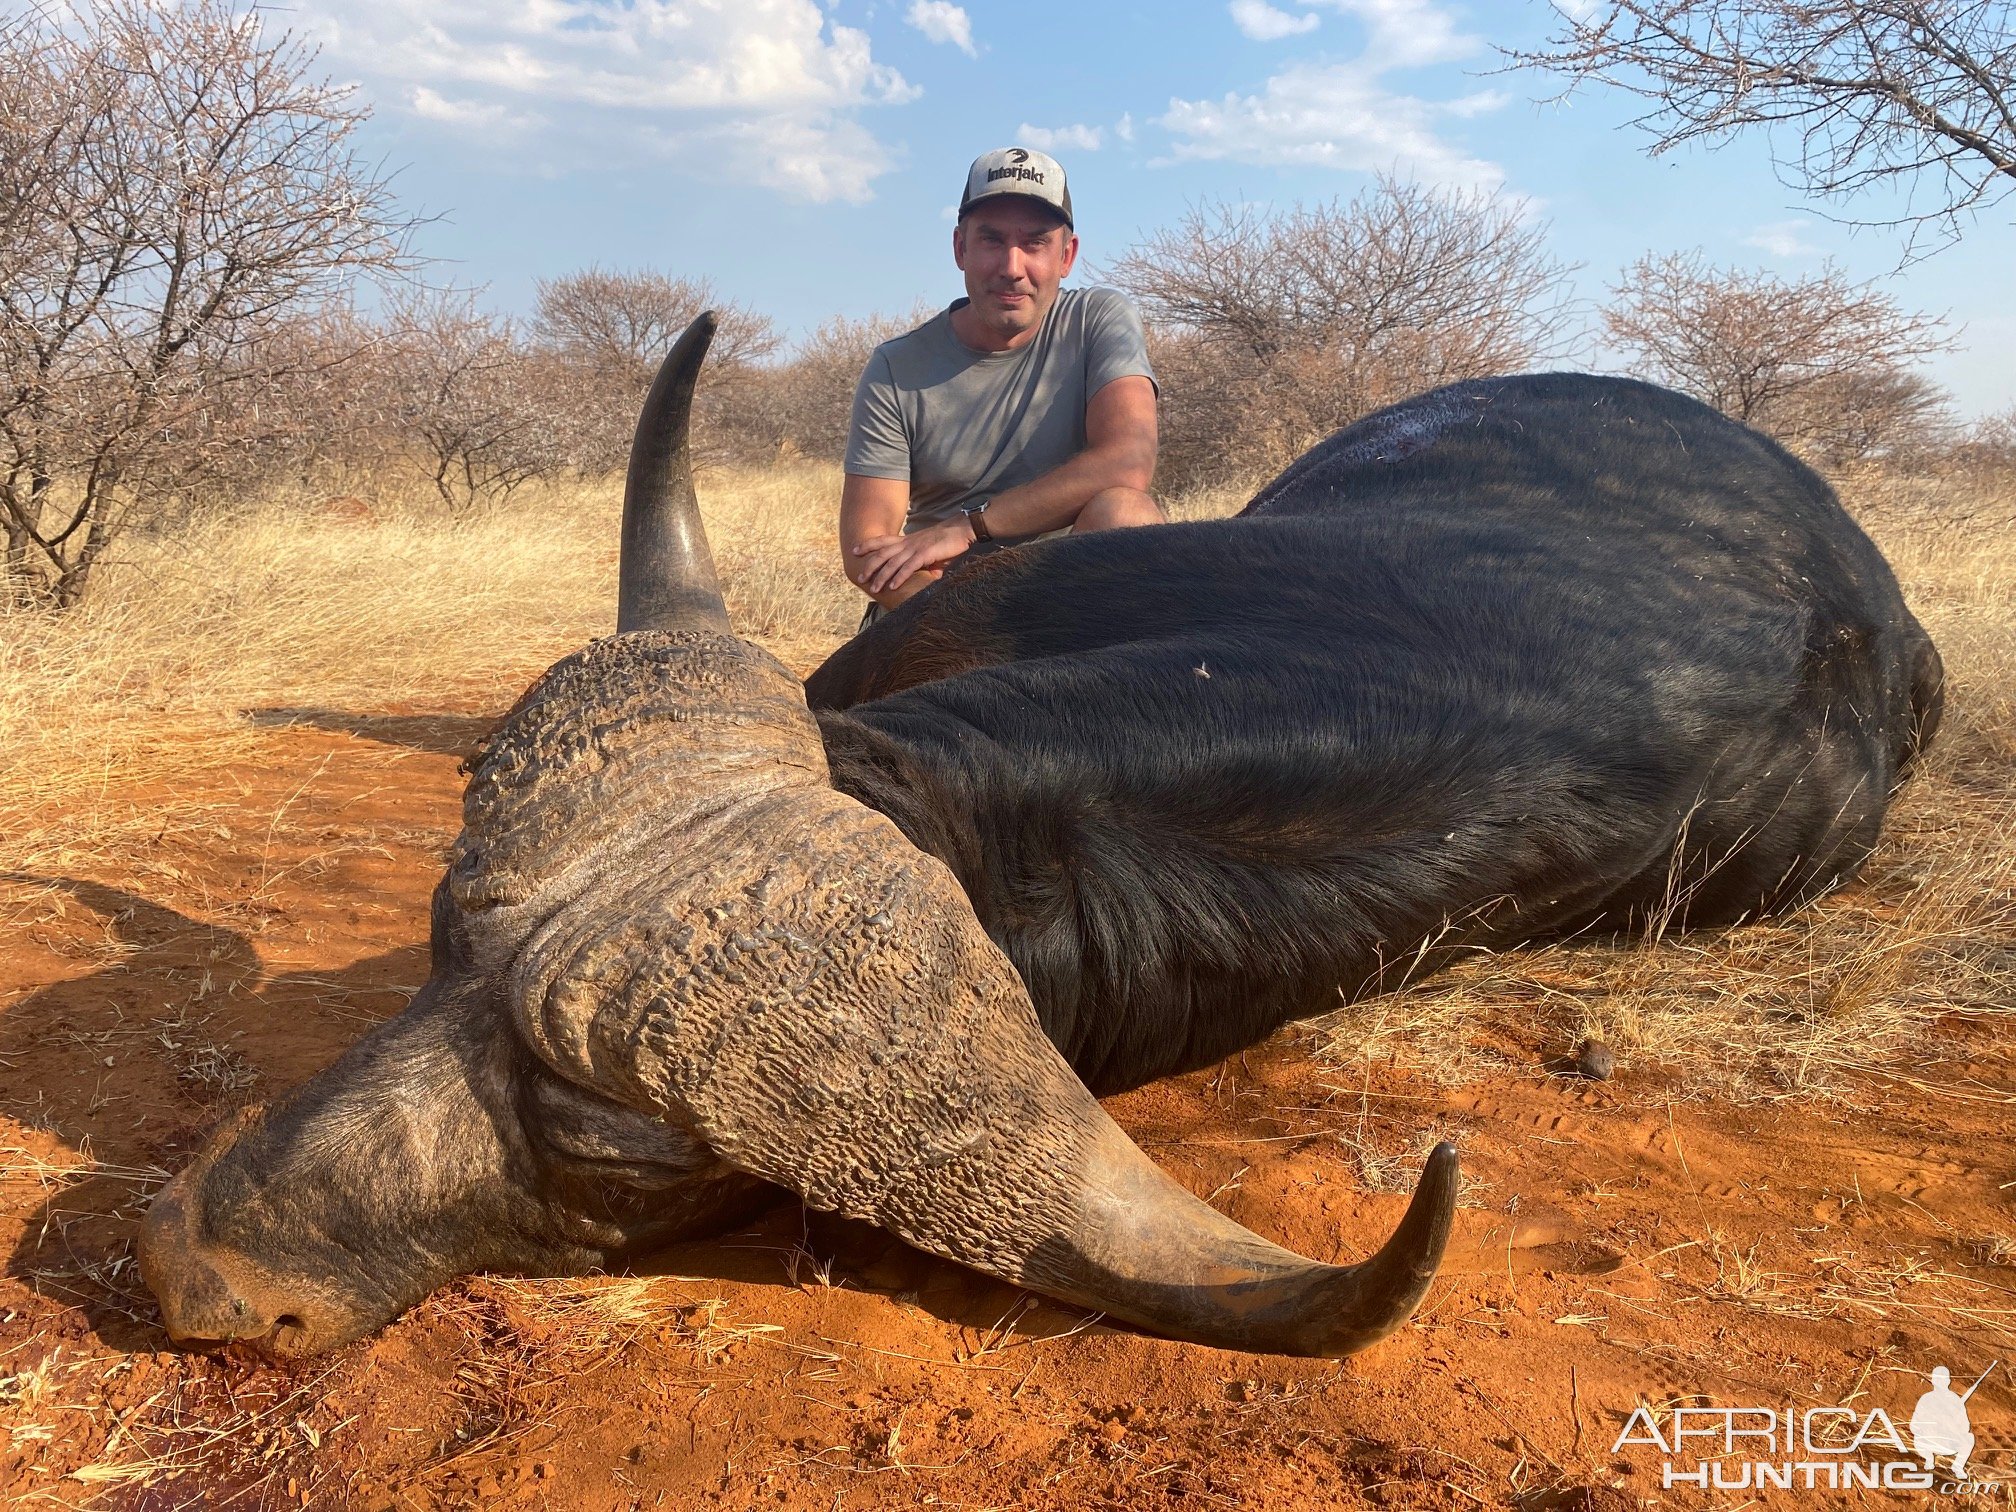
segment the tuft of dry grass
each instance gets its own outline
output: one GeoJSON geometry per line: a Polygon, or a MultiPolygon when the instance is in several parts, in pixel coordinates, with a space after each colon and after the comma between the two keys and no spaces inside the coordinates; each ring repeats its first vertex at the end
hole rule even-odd
{"type": "Polygon", "coordinates": [[[736,1321],[723,1298],[685,1293],[677,1277],[640,1276],[529,1280],[488,1278],[479,1285],[507,1303],[514,1331],[540,1353],[600,1357],[642,1339],[692,1352],[703,1364],[715,1364],[740,1346],[782,1335],[782,1325],[736,1321]]]}
{"type": "MultiPolygon", "coordinates": [[[[0,870],[34,870],[177,822],[174,792],[192,773],[251,758],[262,722],[303,707],[387,711],[406,706],[495,709],[557,658],[612,628],[621,484],[608,480],[522,493],[483,516],[460,521],[426,508],[234,511],[200,515],[165,533],[128,539],[78,613],[55,615],[0,611],[0,870]]],[[[731,609],[741,630],[789,661],[802,661],[853,629],[861,599],[840,577],[833,523],[841,481],[837,466],[800,462],[703,474],[699,491],[731,609]]]]}
{"type": "Polygon", "coordinates": [[[317,1478],[314,1457],[327,1439],[346,1425],[329,1418],[324,1387],[340,1370],[333,1366],[312,1377],[287,1379],[265,1374],[233,1383],[219,1372],[205,1371],[166,1380],[144,1403],[117,1418],[95,1456],[67,1472],[63,1481],[80,1483],[88,1505],[133,1505],[117,1493],[176,1485],[176,1492],[159,1492],[137,1504],[168,1507],[272,1505],[284,1484],[291,1499],[312,1502],[297,1488],[317,1478]]]}
{"type": "Polygon", "coordinates": [[[1257,484],[1231,483],[1196,488],[1162,498],[1162,503],[1171,520],[1178,522],[1224,518],[1234,515],[1244,508],[1257,490],[1257,484]]]}

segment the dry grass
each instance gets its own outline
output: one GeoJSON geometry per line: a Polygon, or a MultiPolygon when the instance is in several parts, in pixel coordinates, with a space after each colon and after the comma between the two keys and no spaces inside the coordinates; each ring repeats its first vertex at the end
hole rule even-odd
{"type": "MultiPolygon", "coordinates": [[[[195,771],[249,758],[258,746],[260,712],[309,707],[384,711],[408,705],[494,709],[548,663],[611,627],[620,489],[610,481],[526,494],[470,522],[407,505],[214,514],[162,535],[129,540],[80,613],[53,616],[0,613],[0,871],[44,867],[176,822],[174,790],[195,771]]],[[[840,482],[837,467],[805,463],[701,477],[702,502],[738,626],[789,660],[852,631],[860,599],[838,576],[832,520],[840,482]]]]}
{"type": "Polygon", "coordinates": [[[1865,1102],[1901,1080],[1911,1093],[2001,1102],[2002,1095],[1940,1072],[1931,1027],[1941,1018],[1999,1022],[2016,1009],[2016,646],[2016,502],[1962,495],[1935,483],[1878,480],[1843,490],[1897,570],[1907,598],[1940,647],[1948,675],[1946,718],[1932,754],[1893,808],[1885,839],[1856,886],[1795,915],[1717,934],[1672,935],[1648,950],[1642,941],[1570,943],[1462,964],[1414,989],[1344,1010],[1323,1022],[1324,1054],[1354,1070],[1394,1063],[1445,1082],[1470,1081],[1494,1065],[1562,1054],[1586,1036],[1611,1044],[1622,1065],[1665,1072],[1669,1091],[1744,1100],[1810,1097],[1865,1102]]]}
{"type": "MultiPolygon", "coordinates": [[[[695,1294],[676,1277],[644,1276],[546,1280],[487,1278],[475,1284],[477,1291],[504,1304],[513,1329],[538,1351],[600,1358],[642,1340],[690,1352],[706,1365],[716,1364],[747,1343],[771,1340],[785,1331],[777,1324],[736,1321],[725,1299],[695,1294]]],[[[576,1373],[583,1366],[577,1357],[559,1374],[576,1373]]]]}
{"type": "Polygon", "coordinates": [[[1179,522],[1229,517],[1243,509],[1256,490],[1256,486],[1244,484],[1224,484],[1216,486],[1200,488],[1164,498],[1162,502],[1170,518],[1179,522]]]}
{"type": "MultiPolygon", "coordinates": [[[[481,1278],[444,1290],[422,1306],[421,1318],[464,1336],[467,1345],[425,1453],[394,1476],[394,1492],[429,1492],[454,1505],[473,1505],[495,1494],[497,1472],[528,1456],[562,1447],[571,1420],[582,1411],[578,1388],[635,1345],[661,1360],[683,1351],[701,1368],[722,1364],[748,1344],[774,1342],[779,1325],[736,1322],[720,1298],[686,1294],[673,1277],[535,1281],[481,1278]]],[[[111,1425],[95,1454],[65,1474],[86,1502],[118,1488],[190,1488],[189,1498],[163,1489],[159,1506],[271,1505],[284,1485],[288,1500],[345,1505],[342,1472],[319,1452],[350,1423],[338,1405],[355,1361],[338,1363],[311,1375],[205,1364],[171,1379],[111,1425]]],[[[60,1344],[33,1364],[0,1375],[0,1429],[18,1441],[55,1438],[50,1413],[75,1410],[107,1363],[102,1355],[72,1358],[60,1344]]]]}
{"type": "MultiPolygon", "coordinates": [[[[330,1421],[322,1387],[336,1371],[328,1370],[309,1378],[228,1383],[206,1373],[172,1380],[113,1425],[98,1456],[68,1472],[63,1481],[78,1483],[86,1505],[134,1505],[117,1494],[143,1488],[178,1487],[139,1504],[172,1507],[270,1506],[284,1485],[290,1500],[310,1501],[299,1489],[315,1475],[313,1457],[344,1424],[330,1421]]],[[[77,1504],[58,1492],[44,1497],[59,1504],[77,1504]]]]}

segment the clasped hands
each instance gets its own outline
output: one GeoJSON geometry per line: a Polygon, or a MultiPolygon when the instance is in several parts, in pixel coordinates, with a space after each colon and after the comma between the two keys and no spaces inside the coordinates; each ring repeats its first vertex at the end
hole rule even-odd
{"type": "Polygon", "coordinates": [[[952,520],[903,535],[880,536],[866,539],[852,549],[856,557],[865,558],[857,583],[871,597],[900,587],[914,574],[939,568],[963,554],[978,538],[968,518],[963,513],[952,520]]]}

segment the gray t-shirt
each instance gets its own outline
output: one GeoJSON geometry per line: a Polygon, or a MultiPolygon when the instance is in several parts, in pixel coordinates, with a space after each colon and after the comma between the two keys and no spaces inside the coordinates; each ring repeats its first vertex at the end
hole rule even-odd
{"type": "Polygon", "coordinates": [[[1035,339],[1018,350],[992,353],[969,349],[953,332],[950,314],[968,302],[962,298],[912,332],[879,345],[866,366],[855,395],[844,468],[847,474],[908,481],[911,497],[905,532],[951,518],[963,505],[1001,492],[1049,472],[1086,448],[1085,411],[1090,398],[1115,378],[1139,375],[1153,380],[1140,315],[1124,295],[1108,289],[1062,290],[1035,339]]]}

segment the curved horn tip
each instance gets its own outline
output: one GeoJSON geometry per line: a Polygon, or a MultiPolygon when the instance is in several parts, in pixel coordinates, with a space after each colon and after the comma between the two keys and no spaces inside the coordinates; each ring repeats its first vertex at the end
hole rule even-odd
{"type": "MultiPolygon", "coordinates": [[[[1400,1223],[1385,1246],[1365,1264],[1367,1268],[1396,1269],[1403,1263],[1419,1277],[1422,1293],[1437,1271],[1453,1229],[1455,1210],[1461,1186],[1459,1157],[1455,1144],[1446,1140],[1437,1143],[1428,1155],[1413,1196],[1400,1223]]],[[[1394,1324],[1404,1320],[1405,1313],[1394,1324]]]]}
{"type": "Polygon", "coordinates": [[[1405,1215],[1383,1247],[1366,1261],[1337,1275],[1350,1278],[1343,1318],[1332,1317],[1307,1354],[1340,1359],[1361,1351],[1399,1329],[1416,1311],[1436,1276],[1454,1226],[1454,1216],[1461,1185],[1459,1156],[1454,1143],[1444,1140],[1431,1149],[1405,1215]]]}
{"type": "Polygon", "coordinates": [[[1438,1266],[1452,1229],[1455,1209],[1461,1186],[1459,1154],[1454,1142],[1444,1140],[1437,1143],[1428,1156],[1413,1199],[1402,1225],[1403,1230],[1419,1210],[1433,1246],[1433,1264],[1438,1266]]]}
{"type": "Polygon", "coordinates": [[[1416,1198],[1410,1206],[1410,1217],[1414,1206],[1420,1204],[1422,1193],[1433,1191],[1437,1196],[1446,1197],[1447,1206],[1452,1213],[1456,1196],[1460,1173],[1460,1162],[1457,1148],[1452,1141],[1444,1140],[1437,1143],[1426,1158],[1421,1178],[1417,1183],[1416,1198]]]}
{"type": "Polygon", "coordinates": [[[675,340],[662,367],[675,371],[693,360],[695,345],[703,352],[718,331],[719,321],[717,312],[711,309],[702,311],[692,319],[675,340]]]}

